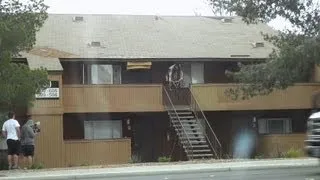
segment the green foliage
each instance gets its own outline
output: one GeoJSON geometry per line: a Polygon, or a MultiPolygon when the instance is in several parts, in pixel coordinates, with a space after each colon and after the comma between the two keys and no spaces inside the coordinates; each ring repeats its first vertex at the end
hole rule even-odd
{"type": "Polygon", "coordinates": [[[260,95],[267,95],[277,89],[285,89],[297,82],[305,82],[310,79],[314,65],[320,63],[320,11],[319,4],[312,3],[312,0],[303,1],[297,0],[288,1],[284,0],[210,0],[215,9],[222,9],[227,12],[241,16],[246,23],[251,23],[268,22],[278,17],[281,17],[289,21],[293,25],[293,30],[287,30],[274,35],[263,34],[263,37],[268,41],[274,44],[275,48],[266,61],[261,63],[253,63],[244,65],[239,63],[239,71],[227,72],[225,73],[234,79],[240,85],[235,88],[226,91],[227,95],[231,96],[235,99],[240,98],[245,99],[260,95]],[[219,3],[223,5],[216,5],[219,3]]]}
{"type": "Polygon", "coordinates": [[[287,152],[283,153],[282,156],[284,158],[296,158],[303,157],[304,155],[304,154],[301,150],[292,148],[290,148],[287,152]]]}
{"type": "Polygon", "coordinates": [[[265,158],[264,155],[260,154],[262,155],[257,155],[253,158],[256,159],[264,159],[265,158]]]}
{"type": "Polygon", "coordinates": [[[31,169],[44,169],[45,167],[43,163],[34,163],[31,167],[31,169]]]}
{"type": "Polygon", "coordinates": [[[87,162],[83,162],[85,163],[80,164],[80,166],[89,166],[89,163],[87,162]]]}
{"type": "MultiPolygon", "coordinates": [[[[8,162],[5,158],[1,160],[0,163],[0,170],[8,170],[9,164],[8,166],[8,162]]],[[[5,156],[3,155],[1,154],[1,156],[5,156]]],[[[7,157],[6,154],[5,157],[7,157]]]]}
{"type": "Polygon", "coordinates": [[[132,155],[128,162],[129,163],[141,163],[142,161],[141,162],[141,157],[138,155],[132,155]]]}
{"type": "Polygon", "coordinates": [[[170,162],[171,160],[171,158],[169,157],[163,156],[158,158],[158,162],[170,162]]]}
{"type": "Polygon", "coordinates": [[[47,17],[46,11],[49,7],[44,4],[44,0],[4,0],[0,2],[0,14],[1,12],[0,21],[0,54],[5,52],[9,52],[15,55],[22,51],[26,50],[30,50],[35,43],[36,37],[36,33],[44,23],[47,17]]]}
{"type": "Polygon", "coordinates": [[[19,52],[30,50],[34,44],[36,39],[36,33],[43,24],[47,16],[46,11],[48,7],[43,2],[43,0],[27,0],[23,1],[15,0],[8,0],[6,1],[0,1],[0,11],[1,15],[0,18],[0,90],[0,112],[5,113],[10,110],[16,110],[22,108],[26,108],[30,106],[35,97],[35,94],[46,88],[49,83],[47,77],[47,73],[45,69],[30,70],[26,64],[14,62],[11,57],[17,57],[19,52]]]}
{"type": "Polygon", "coordinates": [[[12,63],[9,54],[7,57],[3,57],[0,63],[0,90],[1,88],[0,97],[0,111],[5,112],[11,110],[16,110],[20,108],[25,108],[30,106],[35,97],[35,94],[40,92],[44,88],[46,88],[49,83],[47,76],[47,72],[43,69],[34,70],[30,70],[27,65],[19,63],[12,63]]]}

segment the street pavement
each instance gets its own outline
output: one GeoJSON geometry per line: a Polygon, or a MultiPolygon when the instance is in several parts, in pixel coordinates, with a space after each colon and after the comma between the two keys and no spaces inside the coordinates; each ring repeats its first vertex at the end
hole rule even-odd
{"type": "Polygon", "coordinates": [[[164,180],[169,179],[175,180],[184,179],[250,179],[288,179],[311,180],[320,179],[320,169],[318,159],[310,158],[304,159],[285,159],[277,160],[273,159],[265,160],[230,160],[199,162],[164,163],[156,164],[140,164],[122,165],[115,167],[81,167],[69,169],[63,169],[23,170],[0,171],[0,180],[4,179],[35,180],[80,179],[96,179],[101,180],[105,179],[109,180],[114,179],[142,180],[146,179],[155,180],[160,179],[164,180]]]}
{"type": "MultiPolygon", "coordinates": [[[[210,172],[206,173],[200,172],[190,173],[172,174],[154,175],[140,176],[122,177],[100,178],[94,180],[214,180],[212,179],[219,180],[320,180],[320,172],[318,167],[310,167],[308,168],[289,168],[291,169],[285,168],[276,169],[250,170],[244,170],[224,172],[210,172]]],[[[88,180],[91,178],[87,179],[88,180]]]]}

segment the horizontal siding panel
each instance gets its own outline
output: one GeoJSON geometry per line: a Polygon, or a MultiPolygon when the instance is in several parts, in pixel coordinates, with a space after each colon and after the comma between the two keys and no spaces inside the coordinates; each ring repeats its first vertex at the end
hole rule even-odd
{"type": "Polygon", "coordinates": [[[63,103],[64,107],[64,112],[137,112],[160,111],[164,110],[162,103],[162,85],[65,85],[63,88],[63,95],[64,99],[63,103]]]}
{"type": "Polygon", "coordinates": [[[120,140],[92,141],[65,141],[65,160],[66,166],[79,166],[85,164],[90,165],[113,164],[121,164],[126,163],[130,160],[131,154],[131,139],[118,139],[120,140]]]}
{"type": "Polygon", "coordinates": [[[64,166],[63,155],[64,150],[63,141],[63,136],[62,127],[63,129],[62,120],[62,116],[42,116],[34,115],[33,118],[34,121],[40,121],[41,132],[37,135],[36,139],[35,150],[35,161],[43,163],[46,168],[56,167],[60,167],[64,166]]]}
{"type": "Polygon", "coordinates": [[[259,155],[263,155],[266,157],[275,157],[279,156],[279,154],[285,153],[292,148],[296,150],[301,150],[299,151],[304,152],[304,141],[306,138],[306,134],[287,134],[283,135],[262,135],[259,137],[258,150],[257,154],[259,155]]]}
{"type": "Polygon", "coordinates": [[[311,108],[311,97],[314,93],[320,89],[320,84],[297,84],[294,86],[282,91],[278,90],[266,96],[260,96],[254,97],[248,100],[233,100],[229,97],[224,94],[226,90],[235,86],[231,84],[205,84],[201,85],[193,85],[192,90],[202,109],[206,111],[234,110],[251,110],[286,109],[304,109],[311,108]]]}

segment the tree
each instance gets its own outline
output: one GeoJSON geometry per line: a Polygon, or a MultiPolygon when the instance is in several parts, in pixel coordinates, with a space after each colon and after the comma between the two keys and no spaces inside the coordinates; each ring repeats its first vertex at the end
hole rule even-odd
{"type": "Polygon", "coordinates": [[[43,2],[43,0],[24,0],[23,3],[18,0],[8,0],[6,1],[0,0],[0,90],[0,114],[10,110],[18,110],[22,108],[26,108],[32,105],[35,95],[45,88],[46,88],[48,84],[47,73],[45,69],[30,70],[26,63],[19,63],[15,62],[15,58],[20,58],[19,52],[31,50],[36,40],[36,33],[44,23],[47,17],[46,11],[48,7],[43,2]]]}
{"type": "Polygon", "coordinates": [[[285,89],[297,82],[305,82],[310,78],[313,71],[314,65],[320,63],[320,10],[319,5],[316,1],[308,0],[303,1],[301,0],[210,0],[212,5],[220,3],[220,6],[215,6],[214,9],[218,9],[222,8],[223,12],[234,14],[241,16],[244,22],[249,23],[266,23],[279,17],[289,21],[292,25],[292,29],[287,29],[274,35],[262,34],[266,40],[272,43],[275,47],[273,51],[265,62],[261,63],[244,64],[239,64],[239,71],[233,72],[226,72],[226,74],[240,84],[236,88],[228,89],[227,94],[235,98],[240,98],[245,99],[259,95],[267,95],[277,89],[285,89]]]}

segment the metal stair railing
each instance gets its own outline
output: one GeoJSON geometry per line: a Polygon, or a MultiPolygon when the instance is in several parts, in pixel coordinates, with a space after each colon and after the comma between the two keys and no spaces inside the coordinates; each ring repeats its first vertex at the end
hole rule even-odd
{"type": "Polygon", "coordinates": [[[210,146],[216,157],[220,159],[222,156],[222,148],[221,144],[213,130],[207,119],[199,105],[190,88],[187,89],[189,89],[190,97],[190,106],[201,129],[207,139],[208,142],[210,146]]]}
{"type": "Polygon", "coordinates": [[[191,142],[187,133],[186,132],[184,127],[182,123],[175,107],[165,86],[163,86],[163,103],[170,117],[171,124],[175,126],[177,126],[178,125],[174,124],[173,119],[170,112],[174,110],[174,114],[179,123],[180,131],[177,131],[180,141],[183,146],[185,146],[186,150],[187,157],[189,158],[190,153],[191,151],[191,160],[193,160],[193,146],[191,142]]]}

